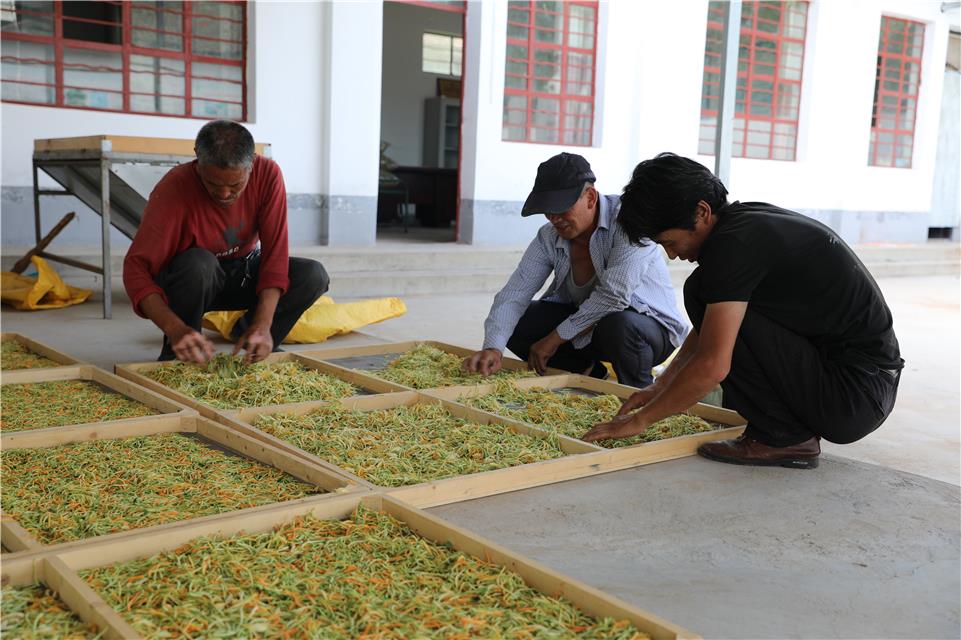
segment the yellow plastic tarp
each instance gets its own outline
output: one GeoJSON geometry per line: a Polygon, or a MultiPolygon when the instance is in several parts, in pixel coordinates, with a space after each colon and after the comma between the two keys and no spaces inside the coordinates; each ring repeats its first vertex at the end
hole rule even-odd
{"type": "MultiPolygon", "coordinates": [[[[283,343],[312,343],[321,342],[332,336],[345,334],[364,326],[403,315],[406,311],[406,306],[400,298],[393,297],[358,301],[349,303],[335,303],[333,299],[327,296],[322,296],[301,316],[283,343]]],[[[204,314],[204,327],[217,331],[226,339],[230,340],[232,327],[242,315],[244,311],[217,311],[204,314]]]]}
{"type": "Polygon", "coordinates": [[[92,294],[91,290],[73,287],[64,283],[57,273],[43,258],[32,256],[31,263],[36,267],[38,274],[36,278],[25,276],[11,272],[0,272],[0,300],[11,305],[18,310],[34,310],[60,308],[84,302],[92,294]]]}

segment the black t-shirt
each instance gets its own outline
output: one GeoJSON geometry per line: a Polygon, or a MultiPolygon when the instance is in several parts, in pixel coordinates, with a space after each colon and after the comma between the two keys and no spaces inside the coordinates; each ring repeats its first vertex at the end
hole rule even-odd
{"type": "Polygon", "coordinates": [[[848,245],[828,227],[806,216],[764,203],[753,202],[745,203],[736,202],[719,210],[719,219],[701,248],[698,259],[700,275],[699,299],[707,304],[729,301],[748,301],[750,311],[758,313],[800,335],[807,337],[830,359],[851,364],[870,363],[884,369],[899,369],[903,366],[890,311],[876,282],[848,245]]]}

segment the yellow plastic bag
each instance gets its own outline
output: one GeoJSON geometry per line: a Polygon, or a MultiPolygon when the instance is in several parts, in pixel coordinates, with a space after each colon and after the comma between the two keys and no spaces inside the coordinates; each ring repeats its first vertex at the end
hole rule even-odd
{"type": "Polygon", "coordinates": [[[0,272],[0,300],[11,305],[18,310],[34,310],[60,308],[84,302],[92,294],[91,290],[73,287],[64,283],[57,273],[43,258],[32,256],[31,261],[38,271],[38,277],[34,278],[10,272],[0,272]]]}
{"type": "MultiPolygon", "coordinates": [[[[406,311],[406,306],[400,298],[393,297],[368,300],[339,304],[327,296],[322,296],[301,316],[283,343],[315,343],[324,341],[331,336],[345,334],[364,326],[403,315],[406,311]]],[[[216,311],[204,314],[204,326],[209,329],[216,330],[226,339],[230,340],[232,327],[242,315],[244,311],[216,311]]]]}

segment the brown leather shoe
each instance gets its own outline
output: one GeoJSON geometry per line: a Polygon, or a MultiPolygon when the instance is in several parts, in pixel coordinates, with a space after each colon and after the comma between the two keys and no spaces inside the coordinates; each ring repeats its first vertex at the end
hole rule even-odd
{"type": "Polygon", "coordinates": [[[819,439],[815,437],[801,443],[787,447],[770,447],[744,434],[736,439],[705,443],[698,447],[697,453],[703,457],[713,460],[730,464],[764,466],[779,466],[791,468],[812,469],[817,467],[819,462],[818,457],[820,453],[819,439]]]}

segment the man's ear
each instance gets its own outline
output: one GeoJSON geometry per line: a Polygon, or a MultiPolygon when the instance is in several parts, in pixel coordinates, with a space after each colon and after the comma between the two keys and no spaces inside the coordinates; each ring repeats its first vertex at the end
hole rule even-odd
{"type": "Polygon", "coordinates": [[[695,210],[695,221],[700,220],[706,223],[709,222],[713,213],[710,205],[701,199],[697,204],[695,210]]]}

